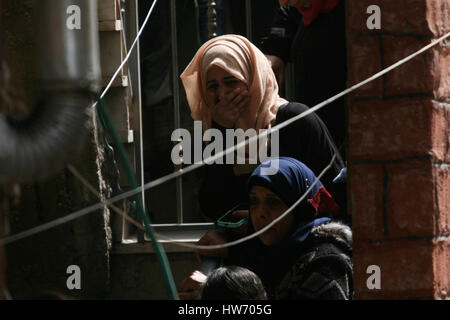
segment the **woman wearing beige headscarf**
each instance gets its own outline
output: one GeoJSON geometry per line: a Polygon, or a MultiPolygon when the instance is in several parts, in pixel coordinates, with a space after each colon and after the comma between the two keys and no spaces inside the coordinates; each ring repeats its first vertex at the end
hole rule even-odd
{"type": "Polygon", "coordinates": [[[253,128],[257,130],[267,128],[273,124],[279,107],[288,102],[278,96],[278,86],[268,61],[264,54],[245,38],[237,35],[225,35],[208,41],[199,49],[194,58],[181,76],[185,89],[194,120],[201,120],[205,130],[211,127],[212,122],[228,124],[233,127],[245,129],[253,128]],[[234,124],[220,117],[220,106],[232,106],[219,99],[217,106],[211,97],[215,95],[218,99],[220,93],[228,94],[226,102],[231,102],[240,95],[248,94],[249,99],[245,100],[246,106],[237,111],[240,117],[235,117],[234,124]],[[224,86],[220,86],[219,79],[211,79],[219,68],[238,81],[233,83],[224,82],[224,86]],[[243,84],[240,92],[233,93],[233,89],[243,84]],[[245,86],[248,91],[244,93],[245,86]],[[225,91],[219,91],[223,87],[225,91]]]}
{"type": "MultiPolygon", "coordinates": [[[[304,104],[286,101],[278,95],[278,87],[275,76],[267,59],[261,51],[244,37],[236,35],[224,35],[212,39],[201,46],[181,76],[193,119],[202,121],[203,131],[213,127],[222,130],[226,128],[255,129],[267,129],[308,109],[304,104]]],[[[287,156],[295,158],[303,162],[317,174],[329,163],[336,149],[324,124],[314,113],[279,131],[279,156],[287,156]]],[[[214,164],[207,166],[199,197],[201,209],[205,215],[216,219],[240,202],[246,202],[246,181],[250,172],[241,175],[234,165],[214,164]]],[[[339,173],[340,167],[336,165],[335,170],[322,180],[329,190],[332,179],[339,173]]]]}

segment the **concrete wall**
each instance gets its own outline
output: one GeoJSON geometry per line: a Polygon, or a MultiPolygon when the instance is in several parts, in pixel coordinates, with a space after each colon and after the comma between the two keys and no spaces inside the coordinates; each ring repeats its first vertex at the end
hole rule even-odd
{"type": "MultiPolygon", "coordinates": [[[[82,299],[163,299],[168,297],[162,278],[161,269],[153,253],[147,253],[110,255],[111,245],[109,222],[109,211],[98,210],[75,220],[6,246],[7,264],[7,285],[14,299],[36,298],[46,291],[56,291],[73,298],[82,299]],[[69,276],[66,271],[69,265],[78,265],[81,270],[81,290],[68,290],[66,283],[69,276]]],[[[68,170],[65,169],[47,180],[20,185],[20,196],[8,198],[8,211],[2,213],[8,215],[10,222],[10,234],[15,234],[64,216],[98,202],[97,198],[90,193],[68,170]]],[[[34,26],[32,11],[34,0],[17,1],[3,0],[1,4],[0,17],[1,35],[3,47],[3,56],[8,65],[12,75],[11,86],[17,103],[12,110],[0,111],[20,112],[30,110],[39,93],[39,84],[36,79],[35,66],[35,55],[34,26]]],[[[105,196],[109,193],[111,181],[105,181],[106,177],[112,177],[106,171],[115,169],[104,158],[104,151],[98,143],[97,129],[91,119],[89,133],[82,150],[72,164],[95,187],[100,189],[105,196]]],[[[169,253],[168,255],[177,285],[197,264],[194,253],[169,253]]]]}
{"type": "MultiPolygon", "coordinates": [[[[169,297],[163,277],[163,273],[154,253],[136,253],[134,254],[111,254],[111,284],[108,299],[168,299],[169,297]]],[[[197,260],[192,252],[183,252],[173,253],[167,253],[171,270],[177,287],[183,279],[190,274],[190,272],[198,268],[197,260]]]]}
{"type": "MultiPolygon", "coordinates": [[[[7,245],[6,250],[8,267],[7,272],[7,284],[13,298],[31,298],[37,296],[46,290],[55,290],[77,298],[102,298],[106,296],[109,276],[109,254],[104,212],[100,210],[89,215],[22,240],[7,245]],[[66,272],[68,265],[78,265],[81,269],[81,276],[82,291],[69,291],[65,283],[69,275],[66,272]]],[[[30,110],[39,92],[39,84],[36,79],[35,66],[35,50],[34,31],[36,27],[33,22],[32,7],[37,2],[32,0],[16,1],[2,1],[0,17],[3,57],[9,67],[12,77],[12,95],[18,107],[10,111],[25,111],[30,110]]],[[[14,234],[66,215],[98,201],[66,170],[44,181],[21,185],[21,196],[9,198],[10,205],[8,212],[10,223],[10,234],[14,234]]],[[[97,147],[94,141],[94,130],[91,123],[90,133],[79,156],[73,160],[73,165],[95,186],[99,185],[97,162],[97,147]]]]}

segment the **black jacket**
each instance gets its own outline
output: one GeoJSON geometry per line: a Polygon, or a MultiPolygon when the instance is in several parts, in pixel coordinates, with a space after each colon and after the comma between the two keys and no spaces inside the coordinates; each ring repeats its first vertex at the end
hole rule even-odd
{"type": "MultiPolygon", "coordinates": [[[[317,175],[327,166],[337,148],[330,137],[328,130],[319,117],[313,113],[280,130],[279,134],[280,156],[292,157],[304,163],[317,175]]],[[[202,212],[207,216],[216,219],[238,204],[247,202],[247,180],[251,174],[235,175],[233,171],[233,165],[227,164],[214,164],[203,167],[203,178],[199,193],[199,201],[202,212]]],[[[346,208],[345,185],[336,185],[331,182],[343,166],[337,160],[333,166],[321,180],[325,187],[331,194],[342,208],[346,208]]],[[[280,107],[276,116],[276,124],[283,122],[309,109],[302,104],[292,102],[280,107]]]]}
{"type": "MultiPolygon", "coordinates": [[[[265,54],[277,56],[286,62],[292,62],[294,66],[294,100],[312,107],[340,92],[345,90],[347,77],[346,58],[345,15],[345,1],[341,0],[337,6],[330,13],[320,14],[308,27],[303,24],[302,17],[296,8],[288,6],[277,7],[269,34],[261,39],[259,46],[265,54]]],[[[339,148],[343,143],[345,134],[345,110],[344,99],[342,98],[316,112],[327,126],[339,148]]]]}
{"type": "Polygon", "coordinates": [[[350,228],[342,224],[335,222],[331,222],[314,228],[309,236],[303,244],[300,250],[304,253],[299,256],[280,282],[274,294],[274,299],[315,299],[338,300],[343,299],[347,300],[353,298],[353,276],[352,253],[352,234],[350,228]]]}
{"type": "Polygon", "coordinates": [[[353,299],[352,233],[349,227],[341,223],[332,221],[313,228],[309,235],[303,242],[280,244],[275,247],[264,247],[258,239],[253,239],[242,244],[230,248],[229,256],[225,263],[231,265],[238,265],[250,269],[260,277],[265,287],[269,299],[297,299],[316,300],[320,299],[329,300],[353,299]]]}

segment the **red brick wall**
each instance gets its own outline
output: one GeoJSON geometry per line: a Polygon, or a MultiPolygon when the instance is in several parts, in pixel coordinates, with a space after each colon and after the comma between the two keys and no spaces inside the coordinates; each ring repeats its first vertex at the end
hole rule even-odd
{"type": "MultiPolygon", "coordinates": [[[[450,38],[446,41],[349,95],[347,102],[349,191],[349,209],[353,216],[355,284],[355,299],[436,299],[450,297],[450,58],[450,38]],[[381,289],[368,289],[366,282],[370,275],[365,272],[370,265],[378,265],[381,271],[381,289]]],[[[450,31],[450,0],[347,0],[347,29],[349,86],[357,83],[427,45],[431,41],[450,31]],[[369,16],[366,12],[369,5],[378,5],[381,10],[381,30],[369,30],[365,24],[369,16]]]]}

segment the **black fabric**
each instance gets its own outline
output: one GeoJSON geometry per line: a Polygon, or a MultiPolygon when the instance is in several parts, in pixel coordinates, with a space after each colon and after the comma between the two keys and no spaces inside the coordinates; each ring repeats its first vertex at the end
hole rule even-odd
{"type": "MultiPolygon", "coordinates": [[[[322,102],[345,89],[347,76],[346,59],[345,14],[345,1],[342,0],[335,9],[328,13],[322,14],[308,26],[304,26],[301,15],[296,8],[288,6],[276,8],[273,22],[269,34],[260,40],[259,47],[265,54],[278,56],[286,62],[292,62],[294,66],[294,79],[295,83],[294,100],[312,106],[322,102]]],[[[316,112],[328,127],[338,147],[344,143],[345,131],[345,102],[342,98],[316,112]]]]}
{"type": "MultiPolygon", "coordinates": [[[[334,153],[336,147],[329,137],[329,133],[326,127],[319,117],[313,113],[280,130],[279,137],[280,149],[279,156],[292,157],[304,163],[317,175],[328,165],[334,153]]],[[[199,200],[201,209],[206,216],[216,219],[241,202],[247,202],[247,181],[250,174],[235,176],[233,170],[233,165],[221,164],[214,164],[203,167],[203,179],[199,194],[199,200]]],[[[332,168],[321,180],[325,187],[335,199],[341,208],[345,208],[345,185],[336,185],[331,182],[340,171],[341,167],[336,161],[332,168]]],[[[306,105],[292,102],[280,107],[277,113],[276,125],[309,109],[306,105]]],[[[224,132],[225,129],[213,124],[224,132]]]]}
{"type": "Polygon", "coordinates": [[[311,237],[307,241],[297,252],[304,252],[295,261],[278,285],[274,294],[274,299],[304,299],[347,300],[353,298],[353,268],[351,259],[352,255],[351,243],[345,242],[342,238],[328,235],[324,237],[318,235],[317,230],[327,228],[331,225],[319,227],[312,231],[311,237]]]}
{"type": "Polygon", "coordinates": [[[348,226],[335,222],[330,222],[313,229],[308,237],[304,242],[295,244],[285,241],[273,247],[266,247],[256,238],[239,245],[230,248],[228,257],[225,261],[226,264],[238,265],[250,269],[260,277],[265,287],[269,299],[319,299],[336,300],[353,298],[353,277],[351,232],[348,226]]]}

